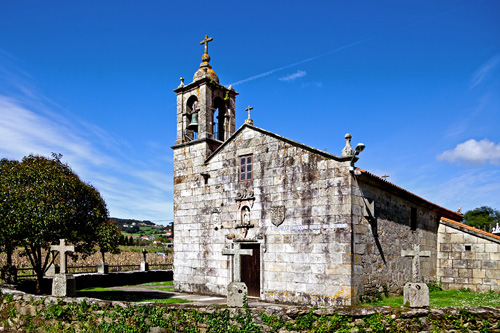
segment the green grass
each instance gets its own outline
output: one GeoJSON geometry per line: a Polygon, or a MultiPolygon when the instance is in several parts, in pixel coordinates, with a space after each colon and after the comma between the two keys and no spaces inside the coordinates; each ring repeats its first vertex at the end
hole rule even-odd
{"type": "Polygon", "coordinates": [[[184,299],[172,298],[169,298],[165,299],[159,299],[145,300],[140,302],[152,302],[166,304],[186,303],[187,303],[191,302],[189,301],[184,299]]]}
{"type": "Polygon", "coordinates": [[[167,281],[153,282],[145,283],[137,285],[128,285],[131,286],[158,286],[169,285],[173,285],[173,281],[171,280],[172,281],[167,281]]]}
{"type": "MultiPolygon", "coordinates": [[[[152,302],[169,304],[180,303],[185,303],[189,302],[188,300],[176,298],[171,298],[166,294],[153,291],[155,290],[141,292],[129,291],[124,291],[97,287],[99,288],[88,288],[77,291],[77,297],[97,298],[97,299],[117,301],[136,302],[152,302]]],[[[167,287],[165,288],[159,288],[159,290],[168,291],[167,289],[174,289],[171,287],[167,287]]],[[[167,283],[172,281],[166,281],[160,283],[167,283]]],[[[158,285],[155,283],[151,285],[158,285]]]]}
{"type": "Polygon", "coordinates": [[[77,290],[77,294],[79,292],[119,292],[119,290],[117,290],[106,288],[98,287],[94,287],[92,288],[88,288],[82,289],[78,291],[77,290]]]}
{"type": "Polygon", "coordinates": [[[155,288],[155,290],[157,290],[169,292],[174,292],[174,288],[172,287],[166,287],[162,288],[155,288]]]}
{"type": "MultiPolygon", "coordinates": [[[[477,306],[489,306],[500,307],[500,294],[496,293],[480,293],[463,290],[445,290],[441,291],[436,291],[430,292],[430,307],[454,307],[477,306]]],[[[376,302],[368,303],[362,305],[383,306],[387,306],[398,307],[403,306],[403,296],[386,298],[376,302]]]]}

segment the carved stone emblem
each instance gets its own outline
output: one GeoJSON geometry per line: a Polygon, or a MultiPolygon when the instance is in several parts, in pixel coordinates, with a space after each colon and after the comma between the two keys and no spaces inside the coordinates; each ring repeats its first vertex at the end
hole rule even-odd
{"type": "Polygon", "coordinates": [[[244,189],[237,192],[237,197],[235,200],[238,204],[238,208],[241,209],[241,207],[246,205],[252,208],[255,200],[254,192],[251,190],[244,189]]]}
{"type": "Polygon", "coordinates": [[[271,222],[276,226],[278,226],[282,224],[285,218],[285,206],[272,206],[271,209],[271,222]]]}
{"type": "Polygon", "coordinates": [[[253,200],[255,199],[254,194],[255,193],[251,190],[244,189],[237,192],[237,201],[240,200],[240,201],[245,200],[253,200]]]}

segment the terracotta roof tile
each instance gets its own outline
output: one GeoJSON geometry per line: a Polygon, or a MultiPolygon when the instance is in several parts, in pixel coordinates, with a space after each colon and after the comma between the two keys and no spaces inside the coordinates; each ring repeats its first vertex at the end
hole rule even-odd
{"type": "Polygon", "coordinates": [[[447,222],[444,224],[450,224],[460,228],[466,229],[474,233],[476,233],[489,237],[493,238],[499,241],[500,241],[500,236],[489,232],[484,231],[480,229],[467,225],[463,223],[446,218],[442,217],[440,221],[447,222]]]}
{"type": "Polygon", "coordinates": [[[385,183],[400,190],[401,191],[405,192],[410,195],[438,208],[443,210],[456,217],[462,219],[463,217],[462,215],[456,212],[440,206],[429,201],[421,197],[416,195],[413,193],[386,180],[367,171],[362,169],[356,168],[356,169],[360,171],[364,174],[369,176],[372,178],[376,179],[385,183]]]}

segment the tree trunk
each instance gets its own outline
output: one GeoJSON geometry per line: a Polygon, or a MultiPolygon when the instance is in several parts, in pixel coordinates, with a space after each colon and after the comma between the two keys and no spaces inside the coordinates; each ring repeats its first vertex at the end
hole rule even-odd
{"type": "Polygon", "coordinates": [[[12,266],[12,256],[13,250],[11,244],[7,244],[6,248],[7,260],[7,266],[12,266]]]}

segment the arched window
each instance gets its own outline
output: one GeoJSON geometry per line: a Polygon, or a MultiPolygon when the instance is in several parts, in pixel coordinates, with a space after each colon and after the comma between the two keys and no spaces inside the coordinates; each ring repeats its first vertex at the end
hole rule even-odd
{"type": "Polygon", "coordinates": [[[198,110],[199,112],[198,100],[196,96],[190,96],[186,104],[186,122],[185,126],[186,130],[186,135],[191,139],[197,139],[199,128],[199,115],[198,110]]]}
{"type": "Polygon", "coordinates": [[[213,137],[218,140],[223,141],[225,140],[224,135],[224,128],[226,108],[225,107],[225,103],[223,99],[217,96],[214,100],[214,106],[215,112],[214,110],[213,125],[213,137]]]}

